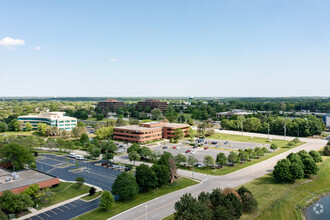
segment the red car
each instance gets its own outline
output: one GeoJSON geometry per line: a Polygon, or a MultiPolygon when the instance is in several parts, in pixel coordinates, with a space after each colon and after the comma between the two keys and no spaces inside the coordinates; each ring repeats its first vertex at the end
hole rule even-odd
{"type": "Polygon", "coordinates": [[[204,150],[207,150],[208,148],[209,147],[205,147],[204,150]]]}
{"type": "Polygon", "coordinates": [[[175,146],[173,146],[173,149],[177,149],[177,147],[175,146]]]}
{"type": "Polygon", "coordinates": [[[186,150],[186,153],[190,153],[192,151],[190,150],[186,150]]]}

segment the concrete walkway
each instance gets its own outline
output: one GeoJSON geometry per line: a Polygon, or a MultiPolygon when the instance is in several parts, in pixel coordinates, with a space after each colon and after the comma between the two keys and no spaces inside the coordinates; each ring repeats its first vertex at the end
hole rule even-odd
{"type": "MultiPolygon", "coordinates": [[[[64,201],[53,205],[48,207],[43,208],[39,210],[33,209],[35,208],[29,208],[29,210],[31,213],[27,215],[25,215],[19,218],[16,219],[20,220],[27,219],[39,214],[43,213],[56,208],[72,202],[82,198],[83,197],[89,194],[90,193],[86,193],[86,194],[81,195],[64,201]]],[[[96,192],[101,191],[103,190],[100,187],[96,186],[86,183],[83,184],[91,187],[95,187],[96,188],[96,192]]],[[[60,179],[60,182],[66,182],[75,183],[75,181],[67,181],[60,179]]],[[[88,202],[92,201],[94,200],[91,200],[88,202]]]]}

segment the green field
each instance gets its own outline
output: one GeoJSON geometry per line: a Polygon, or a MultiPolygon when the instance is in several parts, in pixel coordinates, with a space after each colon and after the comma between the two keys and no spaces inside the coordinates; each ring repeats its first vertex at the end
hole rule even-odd
{"type": "Polygon", "coordinates": [[[269,220],[276,219],[301,219],[301,216],[299,208],[306,205],[306,201],[323,193],[330,192],[330,157],[323,157],[324,162],[319,164],[320,170],[317,176],[316,176],[311,179],[302,179],[293,184],[280,184],[275,182],[271,174],[269,174],[254,180],[244,185],[247,188],[253,193],[259,204],[259,211],[252,215],[243,215],[241,219],[265,219],[269,220]]]}
{"type": "Polygon", "coordinates": [[[98,219],[98,220],[102,219],[106,219],[116,215],[131,208],[160,196],[185,188],[192,185],[197,184],[197,182],[189,179],[184,178],[180,178],[182,179],[177,180],[172,184],[166,185],[157,189],[150,191],[146,193],[142,193],[137,196],[132,200],[128,201],[118,201],[114,203],[111,209],[107,212],[99,208],[96,209],[83,215],[76,218],[75,219],[83,220],[98,219]]]}
{"type": "Polygon", "coordinates": [[[21,135],[30,136],[35,134],[32,134],[36,131],[8,131],[6,132],[0,133],[0,135],[21,135]]]}
{"type": "MultiPolygon", "coordinates": [[[[224,166],[223,168],[219,169],[212,169],[204,167],[202,168],[194,168],[194,171],[211,175],[224,175],[238,170],[255,164],[261,162],[279,154],[280,154],[293,148],[293,147],[289,148],[287,145],[289,141],[274,139],[269,143],[267,138],[262,138],[256,137],[252,138],[248,136],[233,135],[217,133],[207,138],[210,139],[215,139],[233,141],[248,142],[266,144],[274,143],[275,144],[279,147],[278,150],[274,151],[275,152],[268,153],[258,159],[252,159],[251,161],[247,161],[241,164],[237,164],[234,166],[224,166]]],[[[301,145],[305,143],[306,142],[301,142],[295,146],[294,147],[296,147],[301,145]]],[[[179,168],[189,170],[189,168],[182,166],[179,168]]]]}
{"type": "MultiPolygon", "coordinates": [[[[64,182],[60,182],[58,187],[52,188],[49,190],[53,193],[51,197],[50,196],[50,201],[47,203],[42,205],[44,207],[46,207],[51,206],[64,201],[84,194],[89,192],[90,187],[85,185],[84,185],[79,188],[77,186],[75,183],[64,182]]],[[[41,208],[41,203],[38,203],[38,209],[40,209],[41,208]]]]}

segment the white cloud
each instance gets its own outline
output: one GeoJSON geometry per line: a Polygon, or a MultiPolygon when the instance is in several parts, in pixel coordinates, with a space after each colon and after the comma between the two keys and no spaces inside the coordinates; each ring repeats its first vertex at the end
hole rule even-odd
{"type": "Polygon", "coordinates": [[[110,58],[109,61],[112,62],[117,62],[119,60],[116,58],[110,58]]]}
{"type": "Polygon", "coordinates": [[[25,41],[24,40],[9,38],[11,37],[7,37],[3,38],[0,42],[0,46],[9,46],[7,47],[14,46],[25,45],[25,41]]]}
{"type": "Polygon", "coordinates": [[[38,46],[32,49],[39,51],[41,50],[41,46],[38,46]]]}

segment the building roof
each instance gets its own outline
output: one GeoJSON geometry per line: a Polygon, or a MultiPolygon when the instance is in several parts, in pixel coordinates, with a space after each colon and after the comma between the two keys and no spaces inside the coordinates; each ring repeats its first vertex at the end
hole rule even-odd
{"type": "Polygon", "coordinates": [[[57,178],[57,177],[35,170],[28,169],[26,170],[17,171],[16,173],[18,174],[20,178],[14,181],[10,174],[12,173],[8,170],[1,168],[0,169],[0,181],[1,179],[0,188],[0,192],[2,192],[6,190],[10,190],[29,185],[52,179],[57,178]],[[5,179],[10,177],[12,180],[5,182],[5,179]]]}
{"type": "Polygon", "coordinates": [[[154,130],[158,128],[162,128],[160,127],[144,127],[137,125],[127,125],[129,126],[125,126],[115,127],[115,129],[121,129],[132,130],[141,131],[154,130]]]}
{"type": "Polygon", "coordinates": [[[148,127],[137,125],[130,125],[126,126],[114,127],[117,129],[122,129],[131,130],[142,131],[153,130],[158,128],[167,127],[175,128],[179,128],[187,126],[190,126],[187,124],[173,123],[155,122],[146,122],[141,124],[152,124],[150,125],[156,124],[160,124],[160,126],[148,127]]]}
{"type": "Polygon", "coordinates": [[[163,127],[173,127],[176,128],[174,127],[181,128],[179,127],[190,126],[187,124],[173,123],[165,123],[167,124],[163,127]]]}
{"type": "Polygon", "coordinates": [[[67,116],[64,116],[65,112],[49,112],[47,113],[41,113],[37,115],[30,115],[20,116],[17,118],[23,118],[21,119],[28,118],[38,118],[55,119],[75,119],[76,121],[76,118],[67,116]]]}

